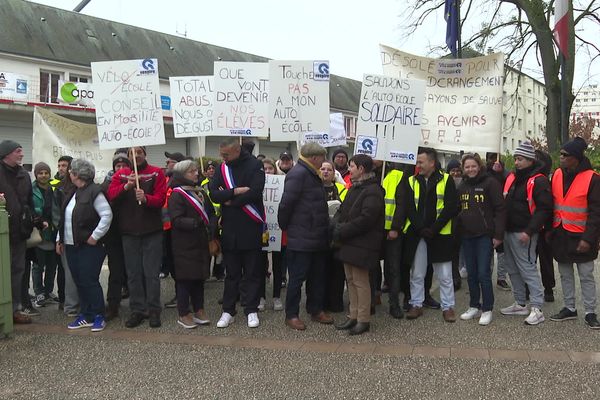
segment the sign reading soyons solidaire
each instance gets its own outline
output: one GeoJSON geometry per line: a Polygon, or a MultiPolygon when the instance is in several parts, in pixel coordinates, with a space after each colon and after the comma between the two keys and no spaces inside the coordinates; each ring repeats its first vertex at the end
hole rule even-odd
{"type": "Polygon", "coordinates": [[[93,79],[94,99],[96,107],[96,119],[98,130],[99,145],[101,149],[164,144],[165,140],[158,73],[158,63],[156,59],[146,59],[142,60],[133,60],[98,62],[91,63],[93,79]]]}
{"type": "Polygon", "coordinates": [[[420,80],[402,79],[386,76],[365,74],[363,78],[357,125],[357,136],[354,154],[366,154],[379,160],[410,164],[415,164],[421,129],[421,121],[425,90],[425,82],[420,80]]]}
{"type": "Polygon", "coordinates": [[[502,53],[491,54],[486,56],[467,59],[435,59],[417,56],[385,46],[380,46],[384,74],[398,78],[423,79],[426,83],[426,94],[423,113],[423,120],[420,143],[438,149],[458,152],[462,150],[476,151],[481,153],[498,151],[502,129],[502,110],[504,75],[504,57],[502,53]]]}
{"type": "Polygon", "coordinates": [[[172,110],[174,133],[175,138],[204,136],[212,134],[213,128],[213,122],[212,118],[213,110],[213,76],[190,76],[186,77],[169,77],[170,86],[171,106],[172,110]]]}
{"type": "Polygon", "coordinates": [[[214,62],[214,101],[213,124],[215,134],[221,136],[253,136],[264,137],[268,136],[269,87],[269,69],[267,63],[227,62],[214,62]]]}
{"type": "Polygon", "coordinates": [[[269,64],[270,78],[270,104],[269,113],[270,135],[271,141],[296,141],[304,139],[304,134],[310,132],[322,134],[329,132],[329,61],[291,61],[271,60],[269,64]]]}

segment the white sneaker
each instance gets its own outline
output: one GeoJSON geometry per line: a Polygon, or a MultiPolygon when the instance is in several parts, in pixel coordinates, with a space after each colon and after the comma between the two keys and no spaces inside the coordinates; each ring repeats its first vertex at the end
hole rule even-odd
{"type": "Polygon", "coordinates": [[[503,315],[529,315],[529,311],[526,306],[522,306],[520,305],[515,302],[510,306],[503,308],[500,310],[503,315]]]}
{"type": "Polygon", "coordinates": [[[273,307],[275,311],[282,311],[284,307],[283,308],[283,304],[280,298],[274,298],[273,301],[273,307]]]}
{"type": "Polygon", "coordinates": [[[466,268],[465,267],[461,267],[459,270],[460,277],[464,279],[468,277],[468,273],[466,268]]]}
{"type": "Polygon", "coordinates": [[[260,301],[258,307],[257,307],[259,311],[264,311],[265,309],[266,302],[265,298],[262,298],[261,296],[260,301]]]}
{"type": "Polygon", "coordinates": [[[227,328],[228,326],[234,322],[234,317],[228,313],[223,311],[222,315],[217,323],[217,327],[220,328],[227,328]]]}
{"type": "Polygon", "coordinates": [[[480,311],[478,308],[470,307],[468,310],[460,315],[460,319],[463,320],[470,320],[475,318],[479,316],[480,315],[480,311]]]}
{"type": "Polygon", "coordinates": [[[249,328],[254,328],[258,327],[260,323],[258,318],[258,314],[256,313],[249,313],[247,319],[247,323],[249,328]]]}
{"type": "Polygon", "coordinates": [[[487,311],[482,313],[480,318],[479,321],[479,325],[486,326],[490,324],[492,320],[492,311],[487,311]]]}
{"type": "Polygon", "coordinates": [[[536,325],[545,321],[545,318],[542,311],[538,308],[534,307],[532,307],[529,316],[524,320],[525,324],[530,325],[536,325]]]}

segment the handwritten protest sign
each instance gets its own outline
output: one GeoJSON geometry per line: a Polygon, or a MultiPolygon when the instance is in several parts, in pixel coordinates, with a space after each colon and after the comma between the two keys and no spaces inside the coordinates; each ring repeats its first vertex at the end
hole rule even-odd
{"type": "Polygon", "coordinates": [[[165,144],[165,140],[158,74],[158,63],[156,59],[95,62],[91,64],[99,143],[101,149],[165,144]]]}
{"type": "Polygon", "coordinates": [[[328,133],[329,129],[329,61],[289,61],[271,60],[269,64],[270,88],[269,96],[270,100],[269,114],[270,136],[271,141],[297,141],[302,139],[305,132],[328,133]]]}
{"type": "Polygon", "coordinates": [[[204,136],[212,134],[213,126],[212,116],[213,110],[213,76],[188,76],[186,77],[169,77],[174,134],[175,138],[193,137],[204,136]]]}
{"type": "Polygon", "coordinates": [[[324,147],[330,147],[346,145],[346,134],[344,124],[344,118],[342,113],[332,113],[330,116],[329,132],[304,132],[301,144],[309,142],[316,142],[324,147]]]}
{"type": "Polygon", "coordinates": [[[43,161],[51,166],[56,165],[58,159],[64,155],[87,160],[94,164],[96,170],[95,181],[100,184],[112,168],[112,150],[99,150],[96,125],[80,123],[58,115],[42,107],[35,107],[33,122],[33,141],[32,154],[33,164],[43,161]]]}
{"type": "Polygon", "coordinates": [[[426,81],[426,95],[423,113],[420,144],[439,149],[458,152],[464,150],[482,152],[497,152],[499,147],[501,128],[502,104],[504,77],[503,78],[504,57],[502,53],[467,59],[433,59],[414,55],[381,45],[380,48],[384,74],[400,78],[422,79],[426,81]]]}
{"type": "Polygon", "coordinates": [[[410,164],[415,164],[421,127],[421,122],[425,88],[425,82],[420,80],[406,79],[400,79],[386,76],[365,74],[363,78],[357,125],[357,136],[354,154],[367,154],[375,159],[410,164]]]}
{"type": "Polygon", "coordinates": [[[214,112],[213,116],[214,134],[222,136],[253,136],[268,137],[269,83],[269,69],[267,63],[227,62],[214,62],[214,112]]]}
{"type": "Polygon", "coordinates": [[[267,226],[269,233],[269,246],[262,249],[266,251],[281,251],[281,240],[282,232],[278,224],[277,215],[280,201],[283,193],[285,176],[281,175],[268,175],[267,173],[263,193],[263,200],[265,208],[267,226]]]}

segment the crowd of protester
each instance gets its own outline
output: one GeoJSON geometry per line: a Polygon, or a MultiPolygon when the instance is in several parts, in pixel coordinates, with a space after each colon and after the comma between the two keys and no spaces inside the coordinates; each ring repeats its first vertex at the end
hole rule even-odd
{"type": "Polygon", "coordinates": [[[564,307],[550,318],[553,322],[577,319],[574,265],[579,275],[585,322],[591,329],[600,329],[596,313],[597,291],[593,272],[600,236],[600,178],[585,155],[587,144],[578,137],[561,146],[560,165],[554,172],[550,156],[525,141],[514,152],[514,170],[509,172],[495,154],[468,154],[450,161],[443,170],[435,148],[419,148],[416,165],[384,164],[360,153],[350,158],[344,149],[336,149],[328,161],[326,149],[312,142],[301,146],[298,161],[286,150],[276,160],[252,155],[253,143],[230,138],[219,145],[221,163],[210,161],[202,165],[180,153],[166,153],[166,169],[148,164],[144,146],[115,151],[112,170],[101,185],[94,183],[95,169],[91,162],[66,156],[58,158],[54,180],[50,166],[42,161],[33,167],[33,183],[22,165],[23,147],[10,139],[0,142],[0,199],[8,210],[13,322],[28,323],[52,302],[72,320],[66,328],[102,331],[110,320],[120,317],[122,299],[129,298],[125,327],[134,328],[148,320],[149,327],[161,327],[162,308],[177,308],[177,324],[187,329],[212,323],[205,309],[204,283],[211,277],[224,281],[222,312],[215,326],[225,329],[234,322],[240,304],[249,328],[260,326],[259,313],[267,308],[267,282],[272,275],[272,308],[283,312],[286,326],[296,330],[308,329],[299,312],[304,286],[306,312],[313,323],[330,324],[355,336],[370,331],[370,320],[383,291],[388,293],[390,317],[413,320],[423,316],[424,308],[441,309],[444,322],[477,319],[482,327],[492,323],[495,306],[494,290],[511,290],[515,302],[500,309],[500,314],[523,316],[525,324],[537,325],[545,321],[544,304],[554,301],[554,259],[558,264],[564,307]],[[286,176],[278,212],[278,224],[282,231],[281,251],[263,251],[268,237],[263,195],[266,174],[286,176]],[[455,293],[461,286],[461,277],[467,276],[469,307],[457,315],[455,293]],[[175,297],[161,304],[161,279],[171,276],[175,282],[175,297]],[[99,277],[106,257],[109,273],[106,298],[99,277]],[[430,294],[434,273],[439,283],[439,302],[430,294]],[[345,312],[345,317],[335,323],[332,313],[345,312]],[[493,280],[495,252],[497,275],[493,280]]]}

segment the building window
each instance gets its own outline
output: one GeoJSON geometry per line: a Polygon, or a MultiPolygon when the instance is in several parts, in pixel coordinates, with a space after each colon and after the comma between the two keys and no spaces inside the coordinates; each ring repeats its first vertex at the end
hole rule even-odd
{"type": "Polygon", "coordinates": [[[69,74],[69,81],[72,82],[90,83],[91,82],[91,78],[87,76],[82,76],[74,74],[69,74]]]}
{"type": "Polygon", "coordinates": [[[529,109],[527,110],[528,114],[531,114],[533,112],[531,111],[533,110],[529,109]]]}
{"type": "Polygon", "coordinates": [[[531,89],[527,89],[527,93],[530,94],[532,93],[532,90],[531,89]]]}
{"type": "Polygon", "coordinates": [[[514,138],[512,138],[511,141],[511,148],[513,151],[515,147],[514,142],[514,138]]]}
{"type": "Polygon", "coordinates": [[[523,122],[521,118],[519,118],[518,121],[518,129],[522,129],[523,122]]]}
{"type": "Polygon", "coordinates": [[[356,137],[356,132],[357,118],[353,117],[345,116],[344,119],[344,123],[346,134],[346,136],[352,138],[356,137]]]}
{"type": "Polygon", "coordinates": [[[502,139],[502,146],[504,151],[505,151],[509,150],[507,148],[507,139],[508,138],[504,137],[502,139]]]}
{"type": "Polygon", "coordinates": [[[530,130],[528,130],[528,137],[531,137],[532,133],[532,131],[530,130]]]}
{"type": "Polygon", "coordinates": [[[58,98],[59,82],[62,78],[62,74],[55,72],[48,72],[40,71],[40,102],[47,103],[58,103],[58,98]]]}

